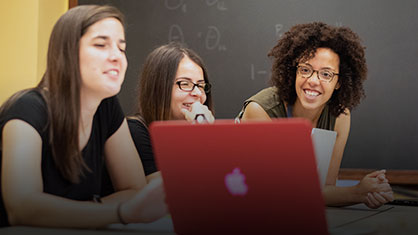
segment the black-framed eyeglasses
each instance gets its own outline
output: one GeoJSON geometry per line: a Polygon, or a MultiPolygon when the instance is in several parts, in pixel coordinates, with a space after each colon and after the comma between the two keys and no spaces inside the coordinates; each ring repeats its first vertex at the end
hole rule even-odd
{"type": "Polygon", "coordinates": [[[306,78],[310,78],[313,74],[315,72],[317,72],[318,77],[320,81],[327,82],[331,82],[336,75],[340,75],[337,73],[336,73],[329,69],[323,69],[315,70],[309,65],[298,65],[297,67],[297,71],[302,77],[306,78]]]}
{"type": "Polygon", "coordinates": [[[184,80],[180,80],[182,81],[178,81],[174,84],[177,84],[179,88],[180,89],[184,91],[190,92],[193,91],[194,88],[197,87],[202,91],[206,93],[209,93],[211,89],[211,84],[207,83],[198,83],[196,84],[190,81],[184,80]]]}

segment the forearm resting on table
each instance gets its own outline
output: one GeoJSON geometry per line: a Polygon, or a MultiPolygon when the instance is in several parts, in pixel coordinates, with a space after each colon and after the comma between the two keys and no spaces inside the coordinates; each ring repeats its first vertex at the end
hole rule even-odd
{"type": "Polygon", "coordinates": [[[101,202],[105,204],[110,204],[117,205],[122,202],[126,201],[130,199],[140,191],[139,189],[127,189],[129,190],[118,191],[109,195],[100,199],[103,201],[101,202]]]}
{"type": "MultiPolygon", "coordinates": [[[[107,196],[102,198],[102,202],[105,203],[115,204],[116,205],[120,203],[128,200],[138,193],[141,190],[139,189],[129,189],[127,190],[119,191],[107,196]]],[[[147,182],[148,183],[152,180],[159,178],[161,178],[161,174],[160,171],[157,171],[153,173],[146,176],[147,182]]]]}
{"type": "Polygon", "coordinates": [[[323,196],[326,206],[346,206],[355,204],[359,203],[363,203],[365,199],[365,195],[362,195],[359,191],[357,187],[357,186],[344,187],[340,187],[333,185],[327,185],[323,188],[322,192],[323,196]]]}
{"type": "Polygon", "coordinates": [[[97,203],[90,201],[76,201],[44,193],[34,193],[27,197],[23,197],[19,200],[6,204],[10,225],[17,225],[39,226],[52,227],[85,228],[98,228],[113,223],[119,223],[117,211],[117,204],[107,204],[97,203]]]}

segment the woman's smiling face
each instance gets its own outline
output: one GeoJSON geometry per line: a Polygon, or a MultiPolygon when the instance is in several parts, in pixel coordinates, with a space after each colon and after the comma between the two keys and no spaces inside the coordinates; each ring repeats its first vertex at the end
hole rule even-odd
{"type": "Polygon", "coordinates": [[[203,71],[201,67],[193,61],[187,56],[184,56],[180,62],[178,68],[172,90],[171,103],[170,108],[171,106],[171,120],[183,120],[185,119],[184,115],[181,110],[184,109],[190,110],[192,104],[197,101],[201,103],[201,104],[205,103],[207,97],[205,91],[198,87],[194,87],[192,91],[184,91],[180,89],[176,82],[181,81],[185,81],[192,82],[196,84],[200,84],[205,83],[203,71]]]}
{"type": "Polygon", "coordinates": [[[298,65],[306,65],[312,67],[314,71],[312,75],[308,78],[304,77],[298,71],[296,74],[296,78],[295,87],[297,95],[296,103],[300,103],[303,108],[313,111],[314,110],[322,109],[329,100],[333,94],[334,90],[339,88],[338,75],[334,75],[333,79],[329,82],[325,81],[321,81],[319,78],[319,72],[316,71],[325,69],[335,74],[339,74],[339,62],[340,64],[339,56],[335,52],[328,48],[318,48],[315,53],[314,57],[306,61],[300,61],[298,65]]]}
{"type": "Polygon", "coordinates": [[[81,37],[80,42],[79,54],[80,60],[80,70],[82,83],[81,90],[84,95],[91,94],[104,98],[116,95],[119,91],[124,78],[127,67],[127,61],[125,53],[125,49],[126,45],[125,40],[124,29],[120,21],[115,18],[105,18],[90,26],[85,34],[81,37]]]}

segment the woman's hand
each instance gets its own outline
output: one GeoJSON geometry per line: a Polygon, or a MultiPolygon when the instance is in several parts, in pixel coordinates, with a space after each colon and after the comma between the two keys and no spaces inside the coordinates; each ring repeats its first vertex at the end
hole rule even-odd
{"type": "Polygon", "coordinates": [[[121,223],[146,223],[154,221],[166,215],[168,212],[167,206],[165,202],[165,195],[162,178],[159,177],[152,180],[136,195],[132,198],[121,205],[118,212],[120,217],[121,223]]]}
{"type": "Polygon", "coordinates": [[[364,203],[370,208],[374,209],[379,207],[386,203],[391,201],[394,199],[393,192],[385,176],[385,170],[379,170],[381,171],[376,171],[369,174],[364,177],[357,186],[358,191],[364,198],[364,203]]]}
{"type": "Polygon", "coordinates": [[[202,123],[206,121],[210,123],[213,123],[215,119],[208,107],[204,105],[197,101],[192,104],[191,107],[190,111],[185,109],[181,109],[187,121],[191,122],[195,121],[199,123],[202,123]]]}
{"type": "Polygon", "coordinates": [[[393,192],[382,192],[376,193],[378,192],[374,192],[372,193],[368,193],[365,204],[370,208],[374,209],[378,208],[383,205],[389,202],[394,200],[393,192]]]}

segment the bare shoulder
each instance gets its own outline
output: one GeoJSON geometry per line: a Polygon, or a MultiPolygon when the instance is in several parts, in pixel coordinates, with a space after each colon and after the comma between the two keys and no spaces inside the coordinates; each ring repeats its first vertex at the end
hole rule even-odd
{"type": "Polygon", "coordinates": [[[347,132],[347,135],[350,128],[351,116],[350,110],[346,109],[345,109],[344,113],[340,114],[336,119],[335,127],[334,130],[338,132],[336,133],[342,133],[347,132]]]}
{"type": "Polygon", "coordinates": [[[271,120],[271,119],[264,109],[258,103],[254,102],[250,102],[246,107],[242,118],[243,121],[252,120],[271,120]]]}

